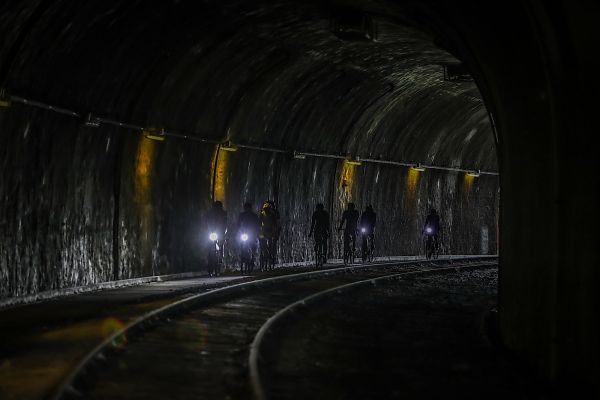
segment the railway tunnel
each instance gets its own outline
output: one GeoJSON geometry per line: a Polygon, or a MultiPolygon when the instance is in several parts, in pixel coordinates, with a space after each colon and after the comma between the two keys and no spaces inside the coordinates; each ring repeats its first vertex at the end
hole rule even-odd
{"type": "MultiPolygon", "coordinates": [[[[80,4],[66,0],[7,1],[0,6],[0,29],[4,40],[0,47],[0,126],[2,161],[0,168],[0,296],[6,301],[56,290],[159,275],[199,272],[205,269],[203,219],[213,200],[222,201],[232,221],[247,200],[257,207],[265,200],[274,199],[282,215],[283,229],[278,249],[280,263],[294,265],[312,260],[312,241],[306,237],[315,203],[323,202],[336,223],[348,202],[373,206],[378,213],[377,256],[417,256],[421,251],[421,226],[430,207],[438,210],[443,220],[442,251],[449,255],[499,254],[498,325],[503,344],[522,362],[547,379],[592,383],[598,375],[598,260],[594,250],[597,215],[592,211],[598,200],[598,158],[592,145],[596,59],[593,49],[598,37],[592,26],[599,7],[588,3],[494,2],[330,1],[326,2],[166,1],[156,5],[140,1],[92,1],[80,4]]],[[[332,238],[329,258],[340,258],[341,240],[332,238]]],[[[226,263],[235,268],[237,254],[233,245],[226,251],[226,263]]]]}

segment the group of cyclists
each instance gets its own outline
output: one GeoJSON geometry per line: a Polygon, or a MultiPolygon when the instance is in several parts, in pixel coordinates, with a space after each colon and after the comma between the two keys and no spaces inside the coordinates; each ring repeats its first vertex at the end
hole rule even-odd
{"type": "MultiPolygon", "coordinates": [[[[240,252],[241,272],[253,272],[256,254],[258,249],[260,271],[267,271],[273,269],[277,261],[277,242],[281,233],[280,215],[273,200],[266,200],[257,214],[253,209],[253,205],[248,202],[244,204],[243,211],[238,217],[235,233],[240,242],[240,252]]],[[[342,214],[338,229],[343,234],[343,264],[353,264],[358,234],[361,239],[362,262],[373,261],[375,233],[377,217],[371,205],[367,205],[362,213],[357,210],[355,204],[350,202],[342,214]]],[[[223,208],[222,202],[216,200],[205,218],[211,244],[208,257],[208,268],[210,276],[220,274],[224,251],[224,244],[227,233],[227,213],[223,208]]],[[[330,217],[323,204],[318,203],[312,217],[308,237],[314,236],[315,263],[318,268],[327,262],[328,242],[331,236],[330,217]]],[[[440,229],[440,219],[435,209],[431,209],[423,227],[425,254],[427,258],[437,257],[439,246],[438,236],[440,229]]]]}
{"type": "MultiPolygon", "coordinates": [[[[356,244],[357,232],[362,236],[362,256],[363,262],[372,260],[374,248],[374,234],[376,222],[376,214],[371,205],[368,205],[360,217],[354,203],[348,203],[347,208],[343,213],[338,227],[338,231],[343,231],[344,255],[344,264],[350,264],[354,262],[354,255],[356,248],[356,244]]],[[[315,258],[317,266],[320,266],[327,262],[328,246],[328,238],[330,237],[329,214],[325,210],[323,204],[318,203],[312,217],[310,232],[309,237],[314,234],[315,250],[315,258]]]]}
{"type": "MultiPolygon", "coordinates": [[[[273,200],[264,201],[258,214],[254,211],[252,203],[246,202],[243,206],[243,212],[239,214],[235,231],[239,237],[241,252],[241,272],[252,272],[255,265],[255,257],[258,246],[260,270],[265,271],[273,269],[277,258],[277,242],[281,232],[280,215],[273,200]]],[[[228,232],[227,213],[224,209],[221,201],[215,201],[211,210],[206,215],[206,225],[209,232],[209,237],[211,244],[208,255],[208,269],[211,276],[220,274],[223,261],[225,240],[228,232]]]]}

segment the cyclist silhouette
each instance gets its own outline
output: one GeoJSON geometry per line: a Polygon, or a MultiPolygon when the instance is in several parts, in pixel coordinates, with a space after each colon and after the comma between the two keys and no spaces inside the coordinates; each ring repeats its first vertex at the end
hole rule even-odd
{"type": "Polygon", "coordinates": [[[244,266],[247,271],[251,271],[254,265],[254,256],[256,252],[256,242],[260,229],[260,221],[258,215],[253,210],[251,203],[248,202],[244,204],[244,211],[238,216],[238,227],[237,231],[241,242],[241,250],[242,272],[244,271],[244,266]]]}
{"type": "Polygon", "coordinates": [[[322,265],[327,262],[328,247],[327,242],[330,231],[329,215],[327,211],[325,211],[323,204],[320,203],[316,205],[316,209],[312,216],[310,231],[308,235],[310,237],[314,232],[315,250],[315,258],[317,266],[322,265]]]}
{"type": "Polygon", "coordinates": [[[212,209],[206,214],[206,226],[208,231],[207,236],[213,244],[210,249],[208,260],[209,275],[220,274],[220,266],[223,261],[225,236],[227,232],[227,213],[223,208],[222,201],[214,201],[212,209]]]}
{"type": "Polygon", "coordinates": [[[437,253],[439,246],[438,236],[440,229],[440,218],[436,210],[432,208],[426,218],[422,233],[425,235],[426,239],[425,247],[426,257],[429,258],[433,256],[437,257],[437,253]]]}
{"type": "Polygon", "coordinates": [[[363,262],[367,260],[372,258],[372,254],[374,249],[374,232],[376,224],[376,214],[373,209],[371,205],[368,205],[365,210],[362,214],[360,218],[359,226],[362,239],[362,244],[363,262]]]}
{"type": "Polygon", "coordinates": [[[260,222],[260,234],[259,238],[261,255],[261,268],[266,269],[264,270],[272,269],[275,263],[275,248],[276,238],[279,234],[278,217],[273,205],[274,203],[270,201],[264,202],[259,216],[260,222]]]}
{"type": "Polygon", "coordinates": [[[354,203],[348,203],[347,208],[343,213],[338,229],[338,230],[342,230],[345,222],[344,235],[344,262],[347,263],[349,262],[352,263],[353,257],[355,251],[356,235],[357,226],[359,217],[359,212],[355,208],[354,203]]]}

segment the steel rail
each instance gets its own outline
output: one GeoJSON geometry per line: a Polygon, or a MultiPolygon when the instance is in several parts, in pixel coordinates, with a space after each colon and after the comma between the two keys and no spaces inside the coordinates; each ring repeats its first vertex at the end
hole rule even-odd
{"type": "Polygon", "coordinates": [[[265,400],[269,398],[265,391],[261,378],[259,365],[260,353],[261,348],[268,334],[272,332],[275,325],[281,322],[285,318],[293,315],[297,315],[296,311],[323,300],[327,297],[333,295],[337,295],[355,289],[372,285],[376,285],[382,282],[399,280],[408,276],[423,275],[434,273],[457,272],[467,270],[483,268],[488,268],[499,265],[497,261],[490,261],[482,262],[470,261],[472,262],[441,268],[434,268],[418,271],[409,271],[400,273],[396,273],[377,278],[373,278],[333,287],[311,295],[293,303],[282,309],[267,320],[258,331],[250,347],[250,352],[248,362],[250,383],[254,396],[256,400],[265,400]]]}
{"type": "Polygon", "coordinates": [[[364,265],[357,265],[291,274],[241,283],[190,296],[149,312],[131,322],[105,339],[85,356],[80,361],[49,398],[53,400],[63,399],[67,394],[82,395],[76,388],[76,382],[88,368],[92,366],[95,360],[101,360],[105,358],[104,353],[109,352],[129,334],[141,331],[150,326],[158,323],[161,318],[188,310],[193,307],[250,290],[269,285],[311,279],[312,277],[342,274],[347,272],[364,270],[398,265],[431,264],[442,262],[447,262],[451,263],[467,259],[482,259],[497,258],[497,256],[471,256],[463,259],[441,258],[434,260],[419,260],[397,261],[364,265]]]}

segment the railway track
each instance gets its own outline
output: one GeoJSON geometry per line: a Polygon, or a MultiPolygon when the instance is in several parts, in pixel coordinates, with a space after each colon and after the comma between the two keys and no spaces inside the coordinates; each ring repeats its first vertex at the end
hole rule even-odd
{"type": "Polygon", "coordinates": [[[267,334],[285,321],[289,321],[302,307],[310,307],[333,296],[345,296],[352,290],[422,274],[460,271],[465,269],[492,268],[498,263],[496,257],[464,260],[440,260],[424,262],[385,263],[308,272],[251,281],[188,297],[154,311],[135,321],[106,340],[87,355],[51,398],[56,399],[84,398],[95,399],[205,399],[249,398],[252,392],[256,398],[267,398],[260,373],[266,367],[258,365],[267,334]]]}

